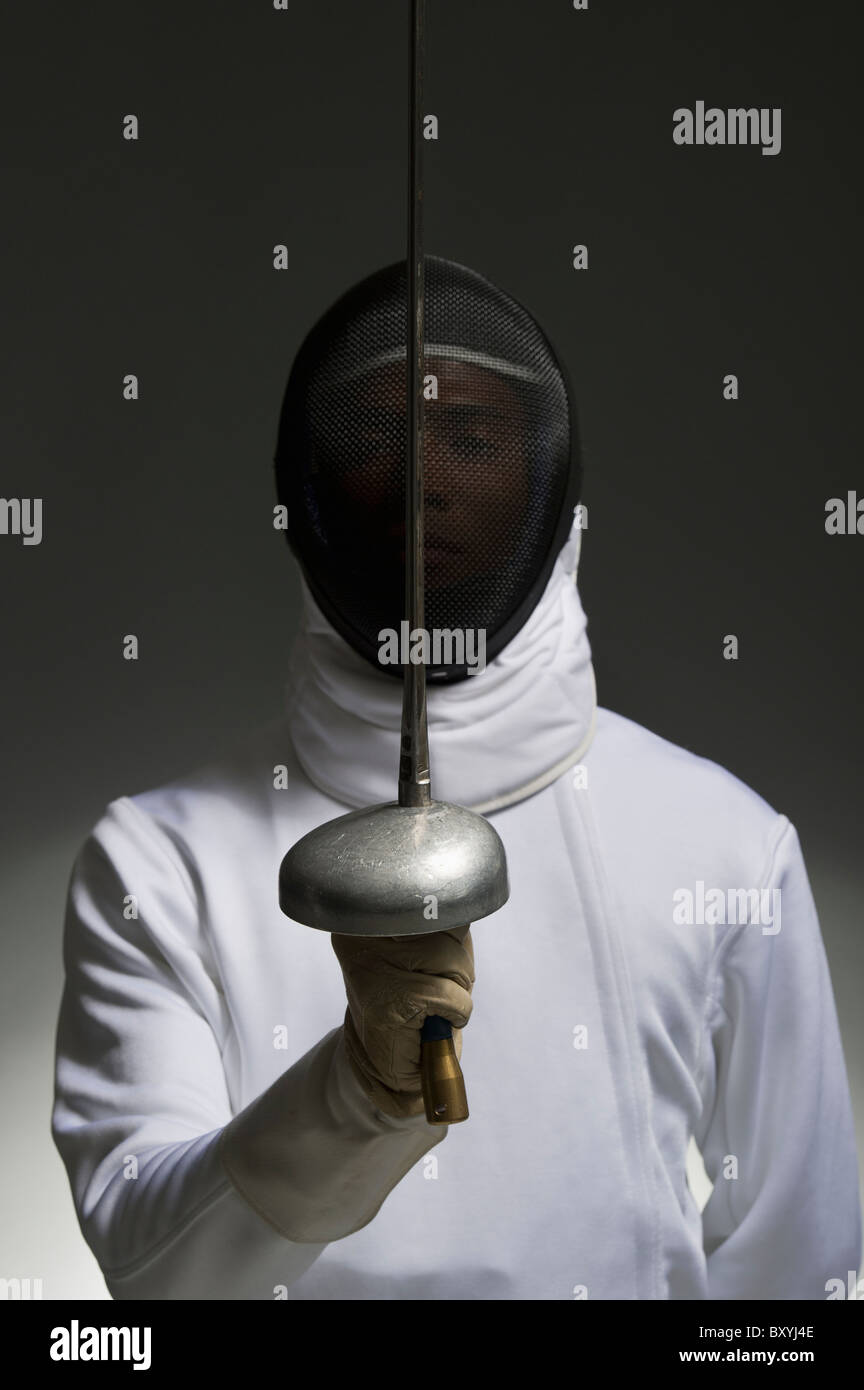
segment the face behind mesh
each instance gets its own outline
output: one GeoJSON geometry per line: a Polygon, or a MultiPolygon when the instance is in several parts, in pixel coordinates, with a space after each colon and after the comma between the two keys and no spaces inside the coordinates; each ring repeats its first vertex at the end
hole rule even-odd
{"type": "MultiPolygon", "coordinates": [[[[485,632],[487,662],[510,640],[537,603],[569,529],[578,489],[574,423],[562,370],[543,332],[522,307],[475,272],[442,258],[425,258],[425,375],[428,379],[424,411],[425,630],[485,632]]],[[[312,592],[329,621],[357,651],[381,669],[399,676],[402,668],[379,664],[380,632],[398,628],[405,617],[404,600],[407,288],[405,265],[401,262],[369,277],[344,295],[311,330],[294,362],[283,402],[276,456],[278,494],[288,513],[288,537],[312,592]]],[[[464,661],[445,660],[428,668],[429,679],[459,679],[468,673],[464,661]]]]}

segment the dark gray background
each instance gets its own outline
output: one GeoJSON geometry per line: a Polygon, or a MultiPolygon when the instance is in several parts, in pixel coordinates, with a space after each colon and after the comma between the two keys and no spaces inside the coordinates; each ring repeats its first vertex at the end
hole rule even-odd
{"type": "MultiPolygon", "coordinates": [[[[2,495],[44,498],[44,540],[37,548],[1,535],[3,693],[4,1113],[17,1119],[5,1155],[10,1209],[0,1275],[43,1276],[46,1296],[104,1289],[76,1231],[64,1175],[48,1138],[51,1053],[59,993],[62,904],[71,858],[107,801],[176,776],[279,707],[299,594],[294,563],[272,525],[272,459],[281,394],[294,351],[315,317],[354,280],[404,254],[407,0],[290,0],[287,15],[266,4],[48,4],[19,9],[7,24],[2,65],[4,181],[2,495]],[[121,400],[124,373],[140,375],[141,401],[121,400]],[[120,138],[123,115],[140,117],[138,143],[120,138]],[[140,660],[122,660],[123,634],[139,635],[140,660]],[[274,243],[288,243],[290,270],[272,270],[274,243]]],[[[583,14],[565,0],[432,0],[426,108],[440,116],[440,142],[427,146],[427,249],[473,265],[522,300],[545,326],[575,381],[585,445],[588,518],[580,573],[601,703],[730,768],[798,825],[820,910],[858,1113],[864,1122],[860,836],[861,572],[864,538],[825,535],[825,499],[864,485],[860,459],[860,140],[858,51],[853,4],[593,0],[583,14]],[[672,111],[700,100],[720,106],[782,107],[782,152],[673,145],[672,111]],[[587,242],[591,269],[574,273],[569,248],[587,242]],[[723,401],[722,377],[739,375],[741,400],[723,401]],[[724,634],[739,635],[740,660],[722,660],[724,634]]]]}

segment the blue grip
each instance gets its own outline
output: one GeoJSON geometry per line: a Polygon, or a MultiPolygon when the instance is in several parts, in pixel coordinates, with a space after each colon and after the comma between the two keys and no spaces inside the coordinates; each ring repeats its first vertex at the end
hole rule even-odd
{"type": "Polygon", "coordinates": [[[447,1039],[452,1037],[452,1024],[441,1016],[431,1015],[425,1019],[421,1031],[421,1041],[427,1041],[447,1039]]]}

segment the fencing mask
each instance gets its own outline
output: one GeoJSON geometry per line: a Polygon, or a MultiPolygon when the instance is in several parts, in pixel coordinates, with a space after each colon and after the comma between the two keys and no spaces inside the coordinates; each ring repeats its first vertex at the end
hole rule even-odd
{"type": "MultiPolygon", "coordinates": [[[[487,662],[521,629],[542,595],[557,556],[570,531],[581,480],[577,423],[563,371],[543,331],[521,305],[473,270],[442,258],[425,257],[424,475],[425,625],[430,636],[428,680],[460,680],[477,669],[466,657],[464,634],[482,634],[487,662]]],[[[400,633],[404,614],[406,411],[407,274],[404,261],[372,274],[341,297],[309,332],[295,359],[284,396],[275,458],[278,497],[287,512],[287,536],[311,592],[328,621],[355,650],[383,671],[402,676],[381,633],[400,633]]]]}

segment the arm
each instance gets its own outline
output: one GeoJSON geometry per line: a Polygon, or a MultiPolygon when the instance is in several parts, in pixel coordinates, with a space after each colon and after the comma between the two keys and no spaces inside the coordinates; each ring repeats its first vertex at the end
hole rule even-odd
{"type": "Polygon", "coordinates": [[[83,1234],[102,1269],[115,1299],[267,1299],[302,1276],[329,1242],[367,1225],[403,1174],[447,1134],[427,1125],[424,1118],[391,1118],[378,1111],[361,1090],[345,1054],[342,1028],[334,1029],[238,1115],[233,1115],[220,1053],[231,1028],[220,990],[194,946],[202,932],[178,855],[152,824],[143,838],[127,803],[113,803],[77,858],[70,886],[64,937],[66,980],[58,1025],[52,1133],[67,1169],[83,1234]],[[124,917],[124,898],[135,891],[140,917],[124,917]]]}
{"type": "Polygon", "coordinates": [[[764,883],[771,890],[780,889],[780,931],[765,935],[760,925],[731,926],[718,949],[709,1006],[708,1093],[714,1100],[697,1140],[714,1190],[703,1212],[703,1228],[710,1299],[826,1299],[826,1282],[857,1268],[861,1250],[861,1218],[854,1132],[846,1070],[828,967],[816,912],[796,831],[786,824],[764,883]]]}

